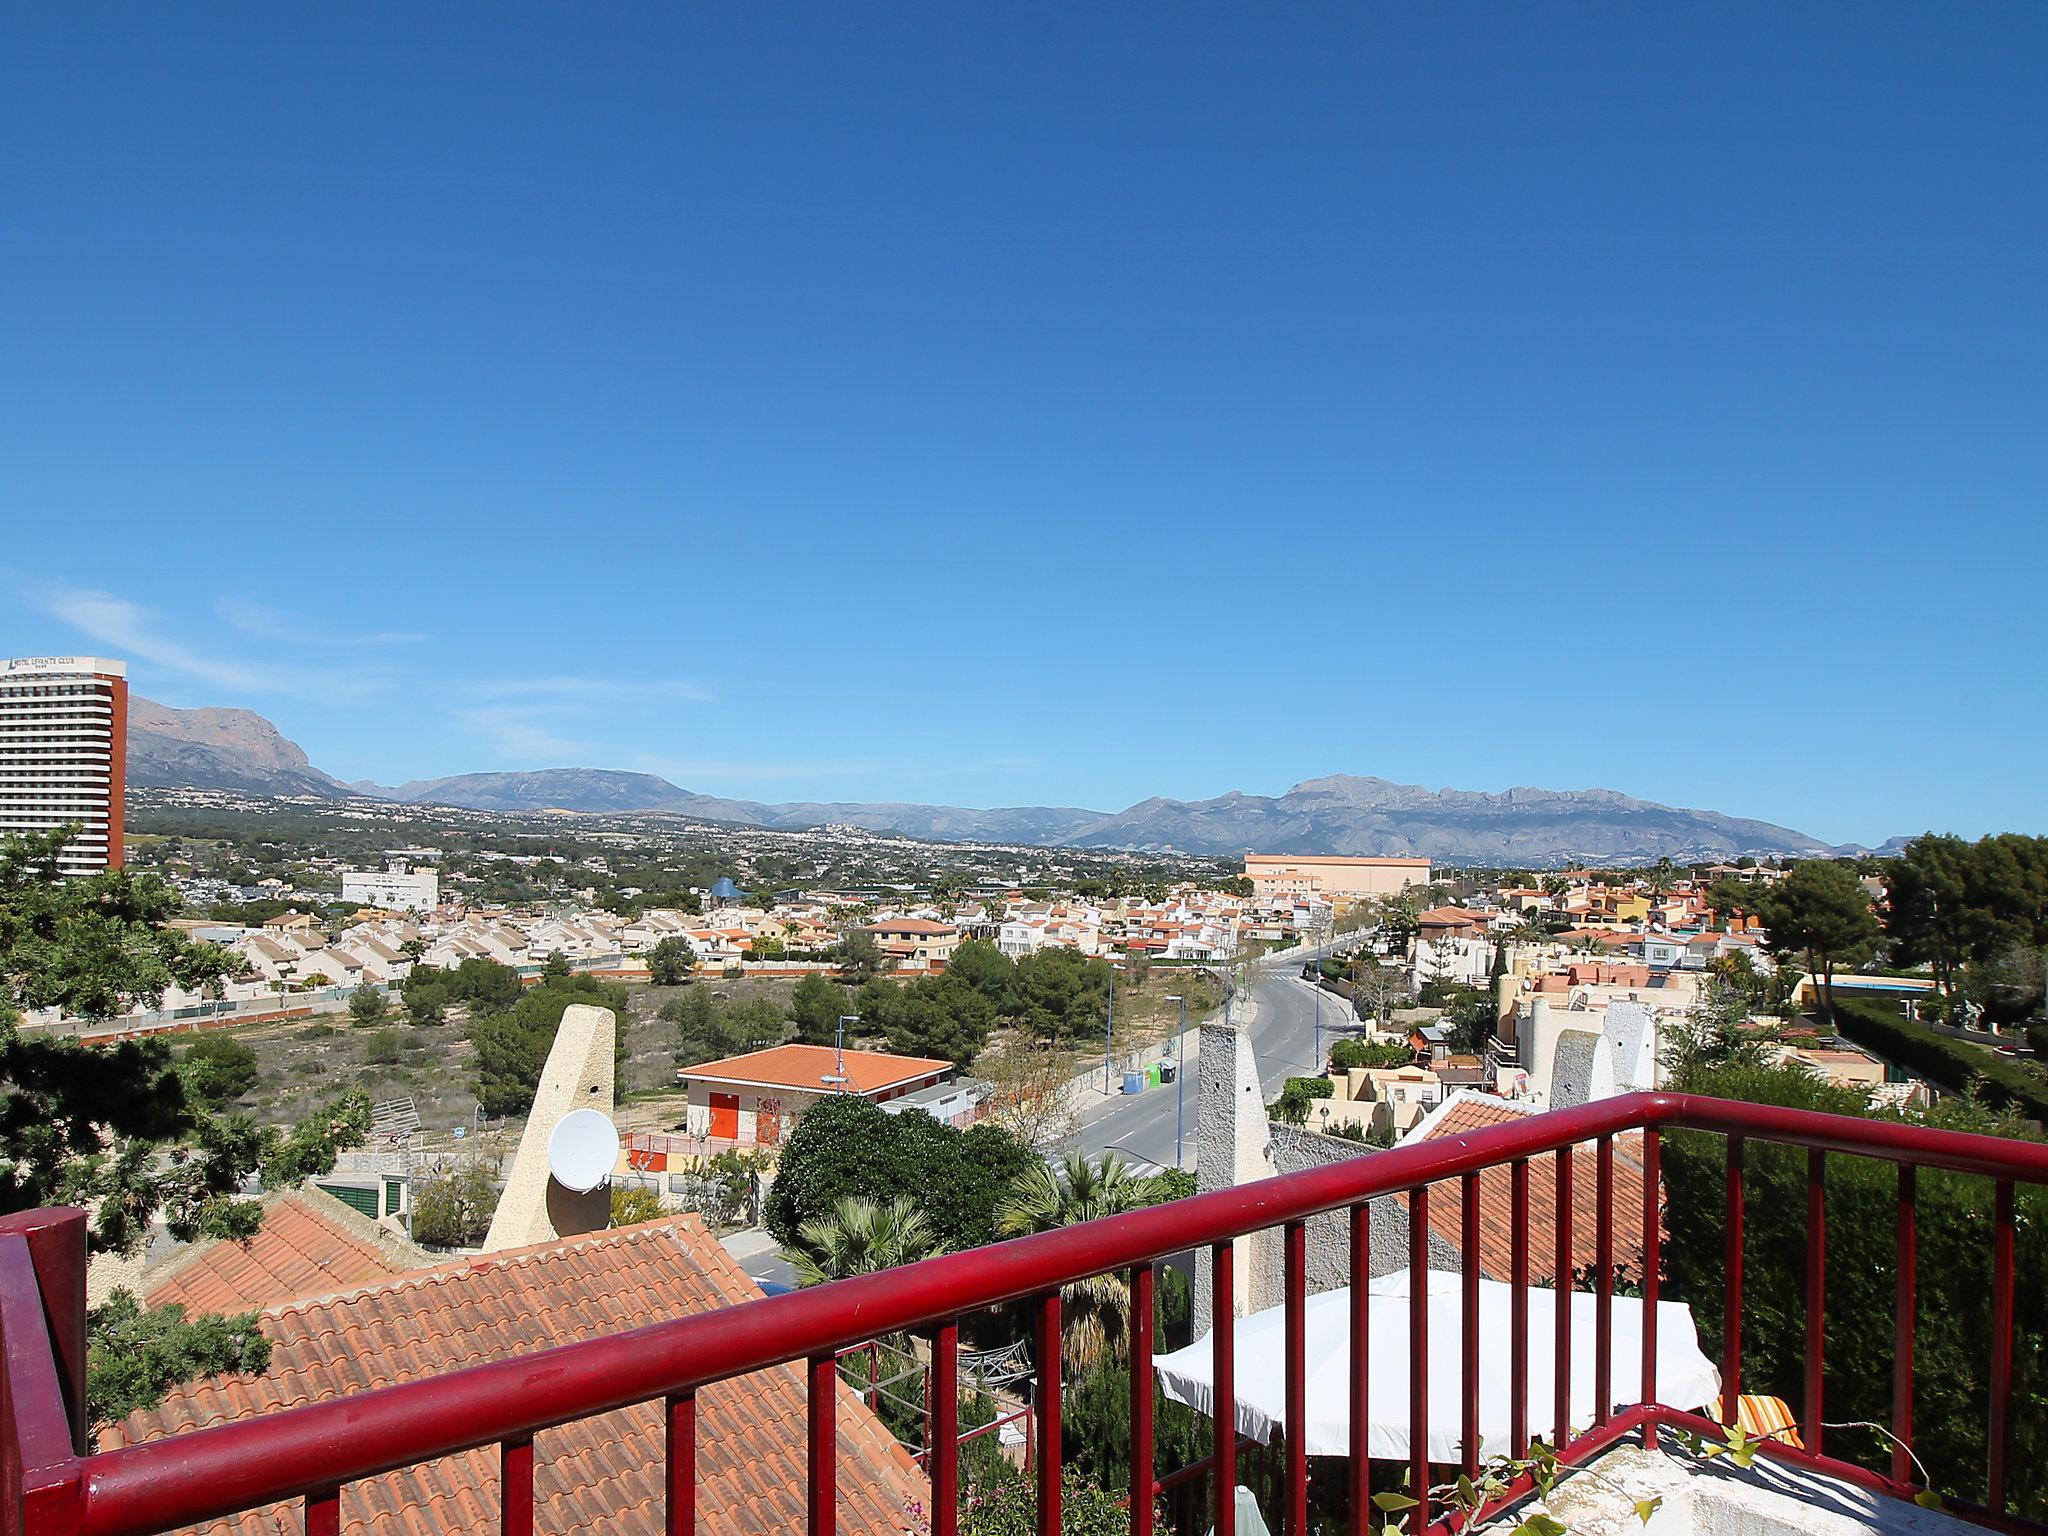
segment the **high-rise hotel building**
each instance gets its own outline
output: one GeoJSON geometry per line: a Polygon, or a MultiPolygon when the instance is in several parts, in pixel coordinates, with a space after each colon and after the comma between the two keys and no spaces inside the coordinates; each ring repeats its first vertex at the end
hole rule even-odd
{"type": "Polygon", "coordinates": [[[128,700],[125,663],[93,657],[32,657],[0,661],[0,837],[77,825],[81,830],[66,845],[58,861],[64,873],[87,874],[122,866],[128,700]]]}

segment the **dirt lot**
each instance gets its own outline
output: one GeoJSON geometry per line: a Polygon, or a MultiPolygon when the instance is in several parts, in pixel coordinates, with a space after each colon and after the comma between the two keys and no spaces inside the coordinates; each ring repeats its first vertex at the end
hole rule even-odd
{"type": "MultiPolygon", "coordinates": [[[[440,1026],[415,1027],[395,1008],[388,1023],[365,1028],[352,1024],[345,1012],[316,1020],[252,1026],[231,1032],[257,1052],[258,1083],[240,1103],[264,1123],[293,1123],[322,1098],[359,1086],[377,1102],[412,1097],[429,1136],[475,1123],[472,1053],[459,1010],[440,1026]]],[[[657,1017],[662,1006],[685,989],[630,985],[625,1060],[619,1085],[619,1122],[626,1130],[666,1130],[679,1126],[684,1102],[675,1087],[669,1025],[657,1017]]],[[[1119,985],[1117,1001],[1118,1046],[1123,1050],[1168,1037],[1176,1025],[1178,1009],[1166,997],[1185,990],[1191,1027],[1220,1003],[1220,987],[1202,974],[1155,968],[1137,989],[1119,985]]],[[[760,997],[785,1007],[796,983],[786,979],[728,980],[707,976],[691,983],[725,1004],[760,997]]],[[[1077,1070],[1098,1053],[1093,1046],[1075,1052],[1077,1070]]],[[[516,1118],[504,1130],[517,1134],[516,1118]]]]}
{"type": "MultiPolygon", "coordinates": [[[[442,1026],[415,1027],[395,1008],[387,1024],[365,1028],[353,1025],[345,1012],[315,1020],[253,1026],[230,1032],[257,1052],[258,1083],[239,1105],[267,1124],[293,1123],[321,1098],[359,1086],[377,1101],[413,1097],[427,1132],[443,1132],[471,1123],[475,1112],[472,1055],[458,1010],[442,1026]]],[[[629,1016],[625,1021],[627,1055],[619,1087],[622,1105],[675,1087],[669,1025],[656,1016],[662,1005],[683,989],[629,986],[629,1016]]],[[[724,1000],[760,996],[785,1005],[795,983],[779,979],[732,981],[709,978],[694,983],[724,1000]]]]}

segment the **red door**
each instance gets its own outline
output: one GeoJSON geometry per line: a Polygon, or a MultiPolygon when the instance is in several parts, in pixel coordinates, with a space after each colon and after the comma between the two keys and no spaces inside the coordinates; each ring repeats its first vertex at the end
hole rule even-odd
{"type": "Polygon", "coordinates": [[[737,1095],[714,1092],[710,1096],[710,1136],[737,1141],[739,1133],[739,1099],[737,1095]]]}

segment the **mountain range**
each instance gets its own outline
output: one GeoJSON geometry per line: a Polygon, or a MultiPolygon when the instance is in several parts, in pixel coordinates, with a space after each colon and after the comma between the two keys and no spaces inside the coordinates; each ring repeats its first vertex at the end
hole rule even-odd
{"type": "Polygon", "coordinates": [[[1454,864],[1547,866],[1574,859],[1599,864],[1828,853],[1828,844],[1775,824],[1641,800],[1610,789],[1558,790],[1515,788],[1497,793],[1423,787],[1343,774],[1305,780],[1278,797],[1231,793],[1197,802],[1153,797],[1114,813],[1075,807],[1024,806],[980,809],[905,803],[763,803],[694,793],[655,775],[589,768],[465,774],[386,787],[367,782],[346,784],[312,766],[305,752],[262,716],[243,709],[175,709],[134,697],[130,712],[129,783],[146,787],[232,790],[261,795],[360,796],[506,812],[648,813],[774,829],[845,825],[939,841],[975,841],[1230,856],[1250,850],[1271,853],[1415,854],[1454,864]]]}

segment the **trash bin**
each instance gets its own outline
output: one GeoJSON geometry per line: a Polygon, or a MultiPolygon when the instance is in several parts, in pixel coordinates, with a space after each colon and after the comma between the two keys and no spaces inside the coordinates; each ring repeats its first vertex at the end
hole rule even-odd
{"type": "Polygon", "coordinates": [[[1145,1073],[1147,1087],[1158,1086],[1161,1081],[1159,1064],[1154,1063],[1147,1066],[1145,1073]]]}
{"type": "Polygon", "coordinates": [[[1177,1065],[1172,1063],[1162,1063],[1159,1068],[1160,1080],[1162,1084],[1173,1084],[1177,1079],[1177,1065]]]}
{"type": "Polygon", "coordinates": [[[1123,1092],[1127,1095],[1133,1095],[1141,1093],[1146,1085],[1144,1075],[1137,1072],[1128,1072],[1124,1075],[1123,1084],[1123,1092]]]}

